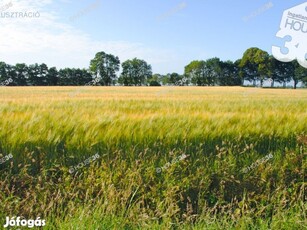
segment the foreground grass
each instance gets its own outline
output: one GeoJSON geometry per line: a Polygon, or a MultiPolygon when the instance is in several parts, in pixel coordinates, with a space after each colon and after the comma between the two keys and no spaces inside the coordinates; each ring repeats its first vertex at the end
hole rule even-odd
{"type": "Polygon", "coordinates": [[[143,87],[57,87],[0,88],[0,154],[4,156],[11,153],[13,158],[0,165],[0,221],[5,220],[5,216],[23,216],[34,220],[38,215],[47,220],[47,229],[231,229],[301,229],[306,227],[306,168],[307,90],[253,89],[234,87],[143,87]],[[97,153],[100,157],[86,166],[69,173],[69,169],[97,153]],[[250,167],[269,154],[274,157],[250,167]]]}

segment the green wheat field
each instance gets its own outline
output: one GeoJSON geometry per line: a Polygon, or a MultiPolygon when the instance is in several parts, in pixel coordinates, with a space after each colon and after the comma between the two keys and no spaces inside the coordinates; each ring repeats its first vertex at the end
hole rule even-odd
{"type": "Polygon", "coordinates": [[[6,216],[21,216],[27,219],[41,218],[47,220],[44,229],[213,229],[307,229],[307,188],[306,183],[307,153],[307,90],[246,88],[242,87],[0,87],[0,229],[4,226],[6,216]]]}

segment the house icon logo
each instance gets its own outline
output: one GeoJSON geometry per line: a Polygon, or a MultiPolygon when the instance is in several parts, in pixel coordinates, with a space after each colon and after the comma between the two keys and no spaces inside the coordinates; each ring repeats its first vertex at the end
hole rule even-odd
{"type": "Polygon", "coordinates": [[[272,53],[275,58],[280,61],[285,62],[290,62],[296,59],[301,66],[307,68],[307,2],[304,3],[291,8],[284,11],[280,25],[280,29],[277,33],[275,37],[284,39],[285,41],[284,47],[272,46],[272,53]]]}

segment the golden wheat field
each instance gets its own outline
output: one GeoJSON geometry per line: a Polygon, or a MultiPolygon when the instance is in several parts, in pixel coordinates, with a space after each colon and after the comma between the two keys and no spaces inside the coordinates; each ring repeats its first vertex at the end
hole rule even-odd
{"type": "Polygon", "coordinates": [[[306,192],[307,90],[275,89],[232,87],[0,87],[0,94],[0,186],[0,217],[21,215],[29,218],[39,215],[47,221],[46,229],[269,229],[302,229],[306,227],[306,192]]]}

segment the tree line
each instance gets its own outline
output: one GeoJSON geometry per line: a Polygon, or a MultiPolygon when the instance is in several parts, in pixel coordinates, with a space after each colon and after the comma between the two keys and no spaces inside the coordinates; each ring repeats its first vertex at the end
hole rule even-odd
{"type": "Polygon", "coordinates": [[[91,61],[88,69],[72,68],[66,68],[58,70],[55,66],[50,68],[45,64],[39,64],[27,65],[23,63],[19,63],[15,65],[10,65],[0,61],[0,82],[6,82],[5,85],[10,86],[82,86],[94,81],[95,85],[108,86],[114,85],[135,86],[147,86],[176,85],[181,86],[185,85],[208,86],[237,86],[244,85],[244,81],[249,81],[255,86],[258,81],[262,87],[265,80],[270,80],[272,88],[276,82],[285,85],[292,81],[295,89],[299,82],[307,84],[307,70],[298,64],[297,61],[287,62],[280,62],[266,52],[258,48],[253,47],[245,51],[242,58],[235,61],[222,61],[217,57],[204,60],[194,60],[184,67],[184,74],[172,73],[163,75],[159,74],[153,74],[151,65],[143,60],[136,58],[120,63],[119,57],[99,51],[91,61]],[[121,74],[117,73],[121,70],[121,74]]]}

